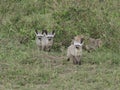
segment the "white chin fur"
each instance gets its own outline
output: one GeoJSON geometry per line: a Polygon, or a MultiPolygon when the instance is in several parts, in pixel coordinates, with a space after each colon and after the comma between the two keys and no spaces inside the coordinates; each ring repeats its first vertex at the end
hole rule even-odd
{"type": "Polygon", "coordinates": [[[74,40],[74,45],[76,46],[77,45],[82,46],[83,44],[82,42],[82,44],[78,42],[75,42],[74,40]]]}
{"type": "Polygon", "coordinates": [[[54,35],[47,35],[47,37],[54,37],[54,35]]]}

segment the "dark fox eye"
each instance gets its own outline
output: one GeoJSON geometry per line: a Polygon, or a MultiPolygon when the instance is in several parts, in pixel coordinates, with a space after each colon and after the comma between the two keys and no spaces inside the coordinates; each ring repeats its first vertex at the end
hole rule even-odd
{"type": "Polygon", "coordinates": [[[37,38],[40,40],[41,40],[41,38],[37,38]]]}
{"type": "Polygon", "coordinates": [[[50,41],[51,41],[51,38],[47,39],[50,41]]]}
{"type": "Polygon", "coordinates": [[[79,49],[79,46],[78,45],[74,46],[77,48],[75,49],[79,49]]]}

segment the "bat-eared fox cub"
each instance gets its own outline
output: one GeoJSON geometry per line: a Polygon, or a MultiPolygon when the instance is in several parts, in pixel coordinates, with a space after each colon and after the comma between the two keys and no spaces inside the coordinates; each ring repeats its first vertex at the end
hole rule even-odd
{"type": "Polygon", "coordinates": [[[77,64],[81,65],[82,52],[82,48],[84,41],[84,37],[81,35],[77,35],[79,36],[75,36],[74,39],[69,47],[68,46],[67,53],[67,60],[69,61],[71,58],[73,60],[73,64],[77,64]]]}
{"type": "Polygon", "coordinates": [[[36,38],[36,43],[39,49],[45,51],[50,51],[51,48],[53,44],[53,40],[55,35],[55,31],[49,32],[46,30],[42,30],[42,32],[37,32],[39,31],[35,30],[36,38]]]}

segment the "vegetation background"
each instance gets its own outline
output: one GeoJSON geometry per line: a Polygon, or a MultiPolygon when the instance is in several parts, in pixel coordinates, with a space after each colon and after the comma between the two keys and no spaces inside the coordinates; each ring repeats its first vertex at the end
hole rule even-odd
{"type": "Polygon", "coordinates": [[[120,39],[120,0],[0,0],[0,89],[3,90],[46,90],[89,90],[119,90],[120,86],[119,84],[120,82],[120,39]],[[100,38],[104,41],[103,47],[91,53],[86,53],[88,52],[84,51],[83,52],[82,66],[73,65],[72,62],[66,62],[66,47],[70,45],[71,40],[74,36],[79,34],[82,34],[88,36],[96,38],[100,38]],[[55,41],[54,45],[51,52],[38,52],[35,43],[35,35],[34,30],[37,29],[40,31],[43,29],[47,29],[49,31],[55,30],[56,34],[54,41],[55,41]]]}

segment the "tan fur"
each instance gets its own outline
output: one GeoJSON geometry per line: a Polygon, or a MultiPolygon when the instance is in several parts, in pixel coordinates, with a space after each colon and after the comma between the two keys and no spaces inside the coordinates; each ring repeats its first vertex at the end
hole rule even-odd
{"type": "Polygon", "coordinates": [[[40,33],[36,30],[35,29],[36,39],[36,43],[39,49],[45,51],[50,51],[51,48],[53,44],[53,40],[55,33],[54,32],[48,33],[47,30],[43,30],[42,33],[40,33]]]}
{"type": "Polygon", "coordinates": [[[87,43],[85,43],[84,49],[88,51],[89,52],[90,52],[97,49],[98,47],[99,49],[102,45],[102,40],[100,39],[89,38],[87,41],[87,43]]]}
{"type": "Polygon", "coordinates": [[[48,33],[47,32],[46,41],[47,41],[46,46],[46,50],[49,51],[50,51],[50,50],[53,45],[53,44],[55,33],[53,30],[52,32],[48,33]]]}
{"type": "Polygon", "coordinates": [[[68,47],[67,52],[67,56],[68,60],[72,59],[73,60],[73,64],[81,64],[82,50],[82,46],[78,45],[79,46],[74,45],[74,41],[75,42],[82,44],[83,42],[83,37],[81,36],[78,36],[74,37],[73,43],[68,47]]]}
{"type": "Polygon", "coordinates": [[[78,35],[74,37],[74,40],[79,42],[85,37],[82,35],[78,35]]]}

